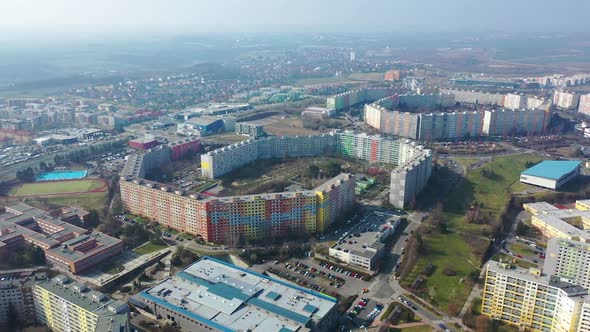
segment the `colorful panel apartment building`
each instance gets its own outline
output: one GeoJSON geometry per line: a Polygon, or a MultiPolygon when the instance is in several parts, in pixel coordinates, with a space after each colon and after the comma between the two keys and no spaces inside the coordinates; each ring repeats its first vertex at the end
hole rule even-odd
{"type": "Polygon", "coordinates": [[[354,201],[355,177],[348,174],[341,174],[314,190],[227,197],[201,197],[195,194],[187,195],[178,189],[142,179],[121,179],[121,195],[125,209],[135,214],[147,217],[169,227],[185,232],[201,236],[204,240],[217,243],[233,244],[242,243],[247,240],[254,240],[283,238],[291,234],[311,234],[324,231],[334,221],[349,210],[354,201]]]}

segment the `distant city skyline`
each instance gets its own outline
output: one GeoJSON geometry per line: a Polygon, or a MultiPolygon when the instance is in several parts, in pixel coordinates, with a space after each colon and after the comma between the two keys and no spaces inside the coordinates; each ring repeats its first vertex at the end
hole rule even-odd
{"type": "Polygon", "coordinates": [[[202,1],[180,0],[106,0],[100,1],[76,0],[20,0],[0,2],[0,32],[4,39],[21,35],[102,35],[114,32],[137,34],[146,33],[178,34],[184,33],[257,32],[477,32],[488,31],[515,32],[585,32],[590,26],[585,16],[590,9],[590,2],[583,0],[567,0],[559,2],[524,0],[515,1],[501,0],[483,2],[468,0],[425,0],[417,2],[394,0],[378,0],[367,2],[347,0],[303,0],[297,1],[275,0],[260,0],[246,1],[234,0],[202,1]],[[562,7],[564,11],[556,10],[556,6],[562,7]]]}

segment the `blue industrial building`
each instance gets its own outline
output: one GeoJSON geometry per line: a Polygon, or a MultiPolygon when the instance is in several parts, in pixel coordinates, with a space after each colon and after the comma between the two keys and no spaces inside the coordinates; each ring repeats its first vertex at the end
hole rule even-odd
{"type": "Polygon", "coordinates": [[[522,172],[520,178],[521,182],[545,188],[556,190],[575,178],[579,175],[581,162],[576,160],[558,161],[552,160],[554,161],[544,161],[522,172]]]}

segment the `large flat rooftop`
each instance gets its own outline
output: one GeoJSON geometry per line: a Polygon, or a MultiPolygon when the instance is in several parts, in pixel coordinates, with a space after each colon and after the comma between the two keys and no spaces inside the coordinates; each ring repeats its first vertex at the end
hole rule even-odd
{"type": "Polygon", "coordinates": [[[370,219],[356,229],[351,231],[348,235],[338,241],[332,248],[339,251],[349,252],[352,254],[370,259],[385,245],[381,242],[389,235],[395,227],[394,222],[377,222],[370,219]]]}
{"type": "Polygon", "coordinates": [[[301,331],[311,321],[319,321],[337,306],[337,299],[318,293],[238,267],[209,257],[203,257],[202,259],[156,286],[139,294],[146,299],[205,323],[224,331],[255,331],[259,332],[274,331],[301,331]]]}
{"type": "Polygon", "coordinates": [[[522,172],[521,175],[525,175],[539,177],[554,180],[559,180],[564,176],[570,173],[580,166],[581,162],[579,161],[544,161],[522,172]]]}
{"type": "MultiPolygon", "coordinates": [[[[524,204],[528,207],[532,210],[537,211],[534,215],[538,220],[550,227],[558,230],[566,234],[570,237],[585,242],[590,242],[590,232],[587,228],[587,226],[590,221],[590,210],[566,209],[559,209],[552,205],[545,202],[537,202],[524,204]]],[[[584,203],[588,201],[580,201],[584,203]]]]}

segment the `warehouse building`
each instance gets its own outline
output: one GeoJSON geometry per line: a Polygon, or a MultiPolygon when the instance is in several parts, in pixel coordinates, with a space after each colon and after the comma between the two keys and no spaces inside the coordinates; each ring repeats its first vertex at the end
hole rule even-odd
{"type": "Polygon", "coordinates": [[[579,161],[544,161],[522,172],[520,178],[520,182],[546,188],[556,190],[575,178],[579,175],[581,162],[579,161]]]}
{"type": "Polygon", "coordinates": [[[184,122],[177,125],[177,131],[184,134],[189,135],[199,136],[201,137],[210,135],[215,134],[224,130],[224,121],[220,118],[208,116],[203,116],[201,117],[197,117],[191,118],[184,122]]]}
{"type": "Polygon", "coordinates": [[[203,258],[161,283],[140,293],[136,298],[148,310],[155,315],[174,322],[184,331],[249,331],[256,332],[279,331],[283,332],[292,331],[330,331],[338,321],[337,300],[329,296],[315,292],[208,257],[203,258]]]}

